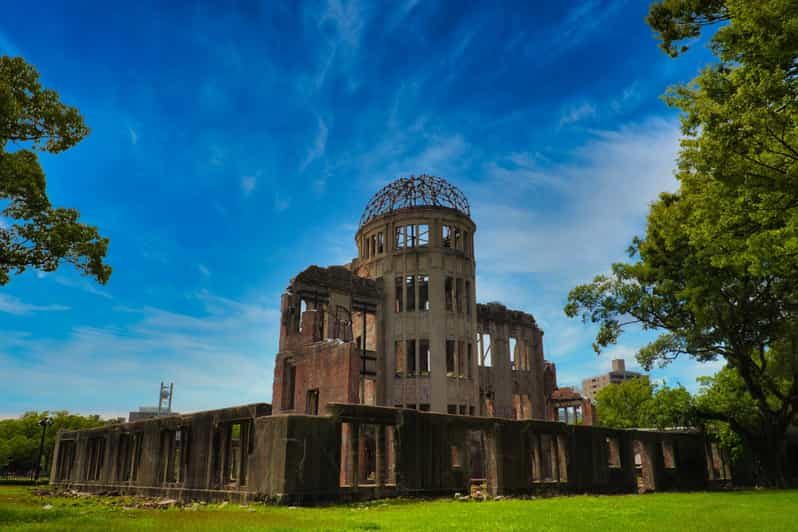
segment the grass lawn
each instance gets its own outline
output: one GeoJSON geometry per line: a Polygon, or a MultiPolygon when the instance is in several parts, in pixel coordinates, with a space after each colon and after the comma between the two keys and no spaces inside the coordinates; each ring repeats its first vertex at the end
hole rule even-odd
{"type": "Polygon", "coordinates": [[[201,506],[197,509],[125,509],[131,500],[123,497],[95,497],[65,498],[36,496],[30,487],[0,486],[0,530],[263,530],[268,529],[385,530],[623,530],[706,530],[716,532],[739,530],[798,531],[798,491],[751,491],[708,493],[679,493],[614,496],[579,496],[529,500],[507,500],[484,502],[460,502],[452,500],[414,501],[405,499],[320,508],[296,508],[255,505],[245,507],[235,504],[201,506]]]}

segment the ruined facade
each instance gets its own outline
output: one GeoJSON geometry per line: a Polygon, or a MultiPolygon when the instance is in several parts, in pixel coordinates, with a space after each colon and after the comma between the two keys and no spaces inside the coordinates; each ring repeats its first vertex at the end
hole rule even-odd
{"type": "Polygon", "coordinates": [[[276,358],[273,394],[275,412],[316,413],[318,406],[331,402],[348,402],[453,414],[521,419],[545,419],[543,334],[530,314],[508,309],[499,303],[476,304],[476,261],[473,238],[477,229],[466,198],[458,189],[438,178],[423,176],[398,180],[378,192],[367,206],[355,237],[359,255],[347,266],[324,268],[310,267],[293,279],[283,299],[280,350],[276,358]],[[321,382],[344,379],[350,385],[323,391],[321,382]],[[315,376],[309,381],[303,380],[310,371],[315,376]]]}
{"type": "Polygon", "coordinates": [[[83,490],[166,496],[187,500],[272,500],[297,503],[403,495],[442,494],[473,491],[486,495],[556,492],[627,492],[670,489],[701,489],[730,481],[726,457],[699,432],[613,430],[588,426],[593,419],[589,403],[556,386],[556,367],[543,359],[543,334],[532,315],[496,303],[476,304],[475,226],[465,196],[442,179],[423,176],[399,180],[382,189],[367,206],[355,237],[359,256],[346,266],[309,267],[292,279],[282,297],[279,348],[274,367],[273,402],[120,424],[94,429],[58,433],[51,483],[83,490]],[[570,407],[575,415],[557,422],[570,407]]]}

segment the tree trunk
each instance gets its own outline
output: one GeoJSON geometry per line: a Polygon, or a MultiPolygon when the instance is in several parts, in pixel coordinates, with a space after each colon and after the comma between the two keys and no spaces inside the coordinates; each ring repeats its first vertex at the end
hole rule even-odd
{"type": "Polygon", "coordinates": [[[789,487],[788,473],[786,469],[787,460],[786,453],[786,431],[778,423],[764,426],[763,433],[755,440],[751,439],[752,453],[757,461],[756,476],[756,484],[763,487],[782,488],[789,487]]]}

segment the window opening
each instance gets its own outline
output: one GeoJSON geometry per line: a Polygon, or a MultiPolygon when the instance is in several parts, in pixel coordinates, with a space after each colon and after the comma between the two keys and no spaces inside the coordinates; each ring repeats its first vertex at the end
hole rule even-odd
{"type": "Polygon", "coordinates": [[[423,311],[430,311],[429,290],[429,276],[422,274],[417,276],[418,289],[419,293],[418,310],[423,311]]]}
{"type": "Polygon", "coordinates": [[[406,311],[411,312],[415,311],[415,275],[408,275],[405,280],[406,286],[406,311]]]}
{"type": "Polygon", "coordinates": [[[477,339],[479,350],[479,365],[483,367],[492,367],[492,344],[491,335],[488,333],[478,333],[478,338],[477,339]]]}
{"type": "Polygon", "coordinates": [[[407,375],[411,377],[415,376],[416,370],[416,342],[413,338],[413,340],[406,340],[407,375]]]}
{"type": "Polygon", "coordinates": [[[417,226],[417,245],[420,247],[427,247],[429,244],[429,225],[425,224],[421,224],[417,226]]]}
{"type": "Polygon", "coordinates": [[[319,389],[311,389],[307,391],[306,409],[306,413],[310,415],[318,415],[319,403],[319,389]]]}
{"type": "Polygon", "coordinates": [[[606,437],[605,441],[606,441],[608,457],[608,467],[613,468],[621,468],[621,461],[619,445],[618,439],[614,437],[606,437]]]}
{"type": "Polygon", "coordinates": [[[446,373],[448,377],[455,377],[455,341],[446,339],[446,373]]]}
{"type": "Polygon", "coordinates": [[[442,247],[447,248],[452,248],[452,227],[448,225],[442,225],[442,236],[441,243],[442,247]]]}
{"type": "Polygon", "coordinates": [[[428,339],[419,339],[419,371],[421,375],[428,375],[430,371],[430,345],[428,339]]]}
{"type": "Polygon", "coordinates": [[[446,310],[451,312],[454,311],[454,279],[451,277],[445,277],[445,302],[446,310]]]}
{"type": "Polygon", "coordinates": [[[395,243],[394,248],[398,250],[398,249],[402,249],[405,247],[404,232],[404,226],[399,225],[395,227],[395,243]]]}
{"type": "Polygon", "coordinates": [[[395,312],[403,312],[403,296],[404,292],[403,277],[399,276],[395,278],[395,312]]]}

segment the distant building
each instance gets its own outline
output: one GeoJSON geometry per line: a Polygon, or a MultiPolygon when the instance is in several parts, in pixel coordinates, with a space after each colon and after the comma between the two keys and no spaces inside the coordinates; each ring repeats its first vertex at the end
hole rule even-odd
{"type": "Polygon", "coordinates": [[[179,413],[171,411],[174,386],[172,382],[168,386],[161,382],[159,394],[159,405],[150,407],[145,406],[139,407],[139,411],[133,411],[129,412],[128,422],[131,422],[140,420],[172,415],[176,415],[179,413]]]}
{"type": "Polygon", "coordinates": [[[614,359],[612,362],[612,368],[610,372],[582,380],[583,395],[592,401],[595,401],[597,393],[602,389],[612,384],[618,384],[622,382],[642,376],[642,374],[637,372],[627,371],[625,367],[625,361],[622,359],[614,359]]]}
{"type": "Polygon", "coordinates": [[[149,406],[142,406],[136,411],[129,412],[128,422],[131,422],[146,419],[164,416],[176,415],[177,413],[168,408],[159,409],[159,407],[149,406]]]}

